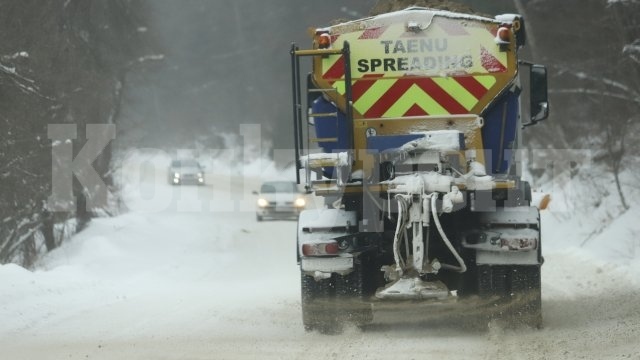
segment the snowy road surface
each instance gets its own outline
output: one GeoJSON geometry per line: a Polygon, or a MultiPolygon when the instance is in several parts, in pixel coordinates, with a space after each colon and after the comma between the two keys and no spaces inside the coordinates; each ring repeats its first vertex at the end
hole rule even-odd
{"type": "MultiPolygon", "coordinates": [[[[364,330],[350,329],[338,337],[304,332],[300,319],[299,274],[295,259],[295,222],[256,222],[252,209],[255,180],[229,178],[207,187],[172,187],[165,184],[167,178],[142,176],[141,184],[127,187],[126,198],[131,211],[119,217],[95,220],[89,228],[41,261],[38,271],[31,272],[14,265],[0,266],[0,359],[389,359],[640,359],[640,300],[636,273],[623,265],[602,261],[587,253],[564,249],[557,243],[547,247],[543,269],[543,310],[545,327],[541,330],[468,330],[458,324],[419,322],[380,323],[364,330]]],[[[563,241],[553,237],[553,229],[546,227],[544,241],[563,241]]]]}

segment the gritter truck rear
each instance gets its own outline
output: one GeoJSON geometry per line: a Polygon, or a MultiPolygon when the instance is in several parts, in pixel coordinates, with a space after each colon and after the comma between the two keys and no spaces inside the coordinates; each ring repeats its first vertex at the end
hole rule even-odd
{"type": "Polygon", "coordinates": [[[542,263],[539,209],[531,205],[531,188],[521,177],[520,149],[523,129],[548,117],[546,67],[519,60],[519,51],[525,44],[525,26],[523,17],[511,13],[493,18],[415,7],[399,11],[315,29],[310,50],[292,46],[291,55],[295,151],[298,182],[324,201],[324,208],[302,211],[297,228],[297,254],[300,267],[303,323],[306,329],[329,333],[339,332],[346,322],[361,326],[371,321],[376,310],[401,304],[416,312],[439,311],[424,304],[453,304],[486,310],[486,317],[539,328],[542,324],[540,271],[542,263]],[[529,100],[520,104],[525,82],[529,100]],[[531,110],[527,116],[520,115],[523,107],[531,110]]]}

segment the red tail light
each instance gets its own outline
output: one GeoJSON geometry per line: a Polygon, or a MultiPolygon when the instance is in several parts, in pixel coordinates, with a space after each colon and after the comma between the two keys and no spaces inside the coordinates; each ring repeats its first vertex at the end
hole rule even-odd
{"type": "Polygon", "coordinates": [[[331,254],[333,255],[338,254],[339,248],[339,244],[338,246],[337,242],[333,242],[325,245],[325,250],[327,254],[331,254]]]}
{"type": "Polygon", "coordinates": [[[537,249],[537,243],[538,243],[537,239],[533,238],[519,237],[514,238],[500,239],[500,244],[502,248],[510,250],[533,250],[537,249]]]}
{"type": "Polygon", "coordinates": [[[302,252],[304,256],[324,256],[337,255],[339,251],[339,247],[336,241],[330,241],[328,242],[315,243],[303,244],[302,247],[302,252]]]}

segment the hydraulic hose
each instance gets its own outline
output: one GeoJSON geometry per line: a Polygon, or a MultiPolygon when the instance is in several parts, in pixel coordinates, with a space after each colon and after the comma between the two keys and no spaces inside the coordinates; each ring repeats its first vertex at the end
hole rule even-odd
{"type": "Polygon", "coordinates": [[[403,233],[402,231],[406,223],[406,206],[403,199],[402,195],[397,195],[396,199],[398,203],[398,220],[397,218],[396,228],[393,245],[393,250],[394,258],[396,265],[396,271],[397,269],[401,275],[402,273],[403,261],[400,256],[400,238],[403,233]]]}
{"type": "Polygon", "coordinates": [[[436,205],[437,197],[437,193],[431,193],[431,205],[434,222],[438,231],[448,248],[452,253],[458,262],[459,266],[450,265],[446,264],[442,264],[442,267],[462,273],[466,272],[467,268],[464,261],[455,249],[446,235],[441,225],[437,211],[436,205]]]}

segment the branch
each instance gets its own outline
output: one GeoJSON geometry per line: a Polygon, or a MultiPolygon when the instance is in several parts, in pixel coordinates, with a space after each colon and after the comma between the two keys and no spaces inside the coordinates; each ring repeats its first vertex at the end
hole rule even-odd
{"type": "Polygon", "coordinates": [[[26,233],[19,237],[17,241],[11,246],[6,254],[8,256],[12,256],[15,252],[22,244],[28,240],[37,232],[42,228],[42,223],[38,224],[34,227],[28,230],[26,233]]]}
{"type": "Polygon", "coordinates": [[[575,71],[562,67],[558,67],[560,74],[566,73],[574,76],[579,79],[585,80],[589,80],[601,83],[618,89],[631,94],[633,98],[639,98],[635,101],[640,101],[640,93],[639,93],[628,86],[618,81],[611,79],[605,78],[601,76],[594,76],[584,72],[580,71],[575,71]]]}
{"type": "Polygon", "coordinates": [[[21,245],[26,241],[34,234],[41,229],[42,225],[39,219],[35,220],[23,219],[8,235],[4,243],[0,244],[0,261],[6,260],[13,255],[20,245],[21,245]],[[25,229],[29,229],[21,235],[20,234],[25,229]]]}
{"type": "Polygon", "coordinates": [[[33,94],[45,99],[52,101],[56,99],[41,94],[39,89],[34,80],[25,77],[21,75],[16,71],[15,67],[11,67],[0,63],[0,72],[7,74],[18,88],[23,92],[29,94],[33,94]]]}
{"type": "Polygon", "coordinates": [[[637,56],[632,54],[628,54],[628,56],[630,59],[636,63],[640,64],[640,58],[637,56]]]}
{"type": "Polygon", "coordinates": [[[602,96],[614,98],[634,103],[640,105],[640,96],[632,97],[622,94],[605,91],[581,88],[571,88],[567,89],[550,89],[548,93],[565,94],[582,94],[602,96]]]}

